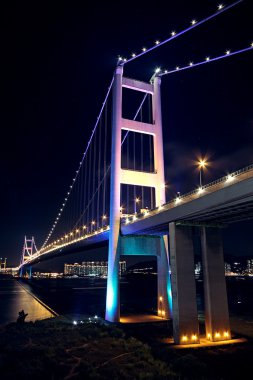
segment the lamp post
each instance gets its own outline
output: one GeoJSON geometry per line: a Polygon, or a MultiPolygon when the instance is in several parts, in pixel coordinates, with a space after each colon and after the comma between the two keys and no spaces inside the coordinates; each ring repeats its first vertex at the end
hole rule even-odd
{"type": "Polygon", "coordinates": [[[200,177],[199,175],[200,182],[200,187],[202,187],[202,170],[204,171],[205,166],[206,168],[207,163],[205,159],[200,159],[198,162],[199,170],[200,177]]]}
{"type": "Polygon", "coordinates": [[[140,198],[136,197],[134,203],[134,211],[135,215],[136,213],[137,204],[140,202],[140,198]]]}

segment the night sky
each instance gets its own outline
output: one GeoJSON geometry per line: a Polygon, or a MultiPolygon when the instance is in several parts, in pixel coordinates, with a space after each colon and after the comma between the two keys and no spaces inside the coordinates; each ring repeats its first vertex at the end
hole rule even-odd
{"type": "MultiPolygon", "coordinates": [[[[120,54],[129,58],[132,52],[138,53],[143,48],[152,46],[157,39],[161,41],[169,37],[172,30],[179,31],[188,27],[192,19],[200,20],[215,12],[219,3],[215,1],[155,1],[152,7],[141,1],[129,1],[89,2],[88,6],[82,1],[38,1],[8,2],[3,12],[2,57],[4,64],[2,71],[4,94],[1,129],[1,224],[0,257],[7,257],[9,266],[19,263],[24,236],[34,236],[39,247],[46,237],[79,162],[93,128],[120,54]]],[[[243,54],[163,77],[162,82],[162,96],[165,162],[168,187],[168,197],[194,189],[198,184],[199,178],[194,161],[199,155],[206,156],[211,163],[204,177],[205,183],[253,163],[252,149],[253,143],[253,109],[252,105],[253,73],[253,50],[243,54]]],[[[253,41],[253,2],[245,0],[240,4],[173,41],[134,62],[128,64],[125,69],[125,76],[148,81],[157,67],[169,69],[195,62],[223,54],[228,48],[233,51],[248,47],[253,41]]],[[[230,227],[224,233],[224,249],[226,254],[253,255],[252,229],[253,225],[251,221],[230,227]]]]}

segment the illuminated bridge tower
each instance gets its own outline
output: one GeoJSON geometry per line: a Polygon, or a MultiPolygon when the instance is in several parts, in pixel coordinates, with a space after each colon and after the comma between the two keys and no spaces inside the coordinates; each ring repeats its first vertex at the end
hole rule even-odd
{"type": "Polygon", "coordinates": [[[28,278],[31,278],[32,274],[32,266],[30,265],[26,265],[26,262],[37,250],[35,243],[34,237],[31,238],[33,239],[27,239],[25,235],[25,239],[23,248],[21,256],[20,267],[20,276],[21,278],[24,274],[24,268],[27,267],[28,269],[28,278]]]}
{"type": "Polygon", "coordinates": [[[160,206],[166,202],[165,196],[162,121],[160,90],[161,78],[155,76],[153,84],[142,82],[136,80],[123,77],[123,66],[117,66],[114,77],[113,100],[112,133],[111,172],[110,205],[110,230],[109,239],[108,272],[106,306],[106,320],[113,322],[120,322],[119,265],[120,255],[136,255],[141,254],[157,256],[158,280],[158,287],[157,304],[158,314],[165,318],[170,317],[170,304],[171,296],[169,270],[168,245],[167,236],[163,237],[145,236],[120,236],[120,210],[121,202],[120,195],[121,184],[151,187],[155,187],[155,199],[156,207],[160,206]],[[149,173],[131,170],[121,169],[121,142],[122,130],[151,135],[153,136],[154,156],[154,172],[149,173]],[[145,123],[122,118],[122,87],[147,93],[152,95],[152,104],[153,124],[145,123]]]}

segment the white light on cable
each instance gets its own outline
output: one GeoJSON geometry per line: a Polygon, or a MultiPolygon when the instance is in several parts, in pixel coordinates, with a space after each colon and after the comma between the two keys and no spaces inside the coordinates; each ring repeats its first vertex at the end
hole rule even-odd
{"type": "Polygon", "coordinates": [[[155,70],[155,72],[156,74],[160,72],[161,70],[158,66],[155,70]]]}
{"type": "Polygon", "coordinates": [[[189,66],[193,66],[193,62],[191,62],[190,61],[189,66]]]}
{"type": "Polygon", "coordinates": [[[206,61],[209,61],[210,59],[210,57],[206,57],[206,61]]]}
{"type": "Polygon", "coordinates": [[[161,41],[157,40],[155,42],[156,45],[160,44],[160,42],[161,41]]]}
{"type": "Polygon", "coordinates": [[[226,52],[226,55],[228,55],[230,54],[230,50],[226,50],[225,54],[226,52]]]}
{"type": "Polygon", "coordinates": [[[220,10],[224,8],[224,5],[223,4],[219,4],[218,6],[218,10],[220,10]]]}
{"type": "Polygon", "coordinates": [[[195,25],[197,22],[194,18],[191,22],[192,25],[195,25]]]}
{"type": "Polygon", "coordinates": [[[174,32],[173,30],[171,33],[171,36],[175,36],[176,34],[175,30],[174,32]]]}
{"type": "Polygon", "coordinates": [[[144,52],[147,50],[144,46],[142,49],[143,53],[144,52]]]}

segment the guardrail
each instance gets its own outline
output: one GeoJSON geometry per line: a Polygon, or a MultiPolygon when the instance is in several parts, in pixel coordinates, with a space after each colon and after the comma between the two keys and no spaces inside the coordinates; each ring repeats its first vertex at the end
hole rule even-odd
{"type": "MultiPolygon", "coordinates": [[[[137,221],[138,219],[143,218],[149,217],[153,215],[168,209],[179,206],[183,202],[187,200],[187,199],[192,200],[196,198],[196,196],[200,197],[205,195],[208,191],[210,194],[210,190],[216,190],[218,185],[226,184],[226,186],[232,185],[234,182],[234,180],[240,180],[241,175],[243,177],[245,176],[243,175],[252,171],[252,177],[253,175],[253,164],[252,164],[229,174],[207,184],[191,191],[185,194],[178,196],[172,200],[163,204],[160,206],[147,211],[143,213],[134,214],[129,218],[125,218],[123,224],[133,223],[137,221]]],[[[245,178],[241,178],[242,181],[245,178]]]]}

